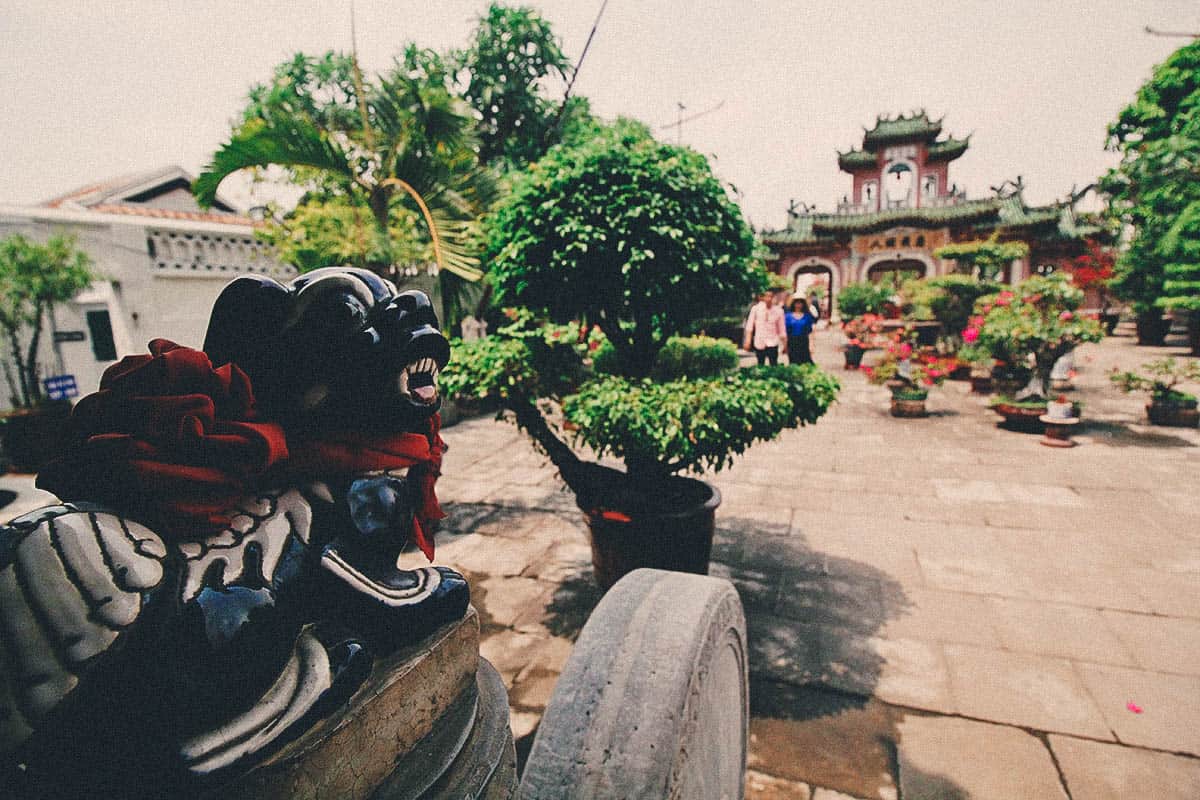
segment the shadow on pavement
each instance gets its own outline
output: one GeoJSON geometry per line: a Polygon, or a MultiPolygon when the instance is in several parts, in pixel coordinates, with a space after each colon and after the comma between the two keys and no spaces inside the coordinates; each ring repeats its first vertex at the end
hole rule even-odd
{"type": "Polygon", "coordinates": [[[546,609],[546,616],[542,622],[551,634],[575,641],[587,620],[603,596],[603,592],[595,582],[590,565],[566,576],[554,593],[546,609]]]}
{"type": "Polygon", "coordinates": [[[1135,430],[1126,424],[1113,422],[1089,421],[1085,419],[1080,434],[1093,436],[1096,443],[1115,447],[1139,447],[1162,448],[1197,447],[1196,443],[1186,438],[1164,432],[1135,430]]]}
{"type": "Polygon", "coordinates": [[[896,725],[903,712],[871,698],[886,663],[875,647],[881,628],[911,605],[899,582],[871,565],[813,550],[802,536],[765,533],[759,521],[718,515],[718,530],[714,548],[712,573],[732,580],[741,595],[747,616],[751,686],[751,761],[773,768],[786,765],[780,777],[863,796],[877,796],[881,788],[895,785],[895,757],[896,725]]]}

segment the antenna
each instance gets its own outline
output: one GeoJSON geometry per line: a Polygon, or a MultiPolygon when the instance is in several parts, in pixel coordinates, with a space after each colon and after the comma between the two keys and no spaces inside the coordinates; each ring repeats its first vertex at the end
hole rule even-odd
{"type": "Polygon", "coordinates": [[[682,113],[687,107],[682,103],[677,102],[678,114],[675,122],[662,125],[659,129],[664,130],[671,128],[677,128],[677,142],[681,142],[682,126],[683,124],[702,117],[721,109],[725,105],[725,101],[723,100],[714,106],[686,117],[682,117],[682,113]]]}

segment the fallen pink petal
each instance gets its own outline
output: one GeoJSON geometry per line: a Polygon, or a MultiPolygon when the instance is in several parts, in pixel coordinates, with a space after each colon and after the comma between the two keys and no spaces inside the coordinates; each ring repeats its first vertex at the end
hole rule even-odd
{"type": "Polygon", "coordinates": [[[1133,713],[1138,714],[1142,714],[1144,710],[1143,708],[1131,701],[1126,703],[1126,708],[1133,713]]]}

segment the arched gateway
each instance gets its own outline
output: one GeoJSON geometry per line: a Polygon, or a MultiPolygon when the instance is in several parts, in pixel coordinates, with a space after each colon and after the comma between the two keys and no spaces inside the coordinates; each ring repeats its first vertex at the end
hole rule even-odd
{"type": "Polygon", "coordinates": [[[838,154],[838,167],[853,178],[850,190],[832,212],[817,212],[810,206],[792,206],[786,228],[762,233],[761,240],[771,252],[767,262],[778,274],[791,277],[793,287],[798,274],[825,272],[818,265],[826,264],[833,295],[850,281],[882,280],[890,275],[934,277],[953,267],[932,255],[943,245],[981,240],[998,233],[1002,241],[1022,241],[1030,247],[1030,257],[1014,263],[1003,280],[1014,281],[1029,276],[1029,264],[1065,266],[1086,250],[1088,240],[1108,238],[1101,226],[1074,211],[1075,195],[1070,202],[1034,207],[1024,204],[1021,180],[1004,182],[991,196],[971,200],[950,177],[951,164],[968,150],[969,139],[943,135],[941,121],[920,113],[878,118],[873,128],[864,132],[861,146],[838,154]]]}

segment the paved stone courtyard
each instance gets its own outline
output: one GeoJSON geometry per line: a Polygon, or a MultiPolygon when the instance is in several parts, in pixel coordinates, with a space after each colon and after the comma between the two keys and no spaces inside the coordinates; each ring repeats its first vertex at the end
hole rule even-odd
{"type": "MultiPolygon", "coordinates": [[[[932,391],[927,420],[897,420],[887,414],[887,390],[868,385],[861,374],[838,372],[845,385],[839,403],[821,423],[758,446],[715,480],[723,494],[713,572],[735,581],[746,608],[751,638],[752,710],[748,798],[847,798],[1194,798],[1200,795],[1200,503],[1196,495],[1200,433],[1146,426],[1141,397],[1119,395],[1103,374],[1181,348],[1136,348],[1130,338],[1114,338],[1080,351],[1074,397],[1086,403],[1079,447],[1067,451],[1041,447],[1037,436],[1006,431],[963,382],[932,391]]],[[[483,651],[509,684],[514,734],[527,746],[574,639],[600,595],[591,582],[587,531],[553,470],[512,425],[483,418],[446,429],[450,447],[439,492],[450,515],[438,539],[438,559],[468,574],[483,626],[483,651]]],[[[22,492],[18,502],[0,512],[5,518],[38,501],[26,476],[5,476],[0,486],[22,492]]],[[[836,333],[815,336],[816,358],[826,367],[840,368],[836,333]]]]}

